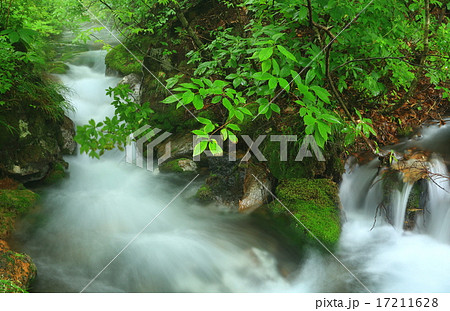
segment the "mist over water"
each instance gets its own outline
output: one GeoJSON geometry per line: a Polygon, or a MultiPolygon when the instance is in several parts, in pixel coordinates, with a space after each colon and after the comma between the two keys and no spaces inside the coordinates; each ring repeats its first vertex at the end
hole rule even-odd
{"type": "MultiPolygon", "coordinates": [[[[88,292],[364,292],[364,288],[332,257],[318,250],[307,250],[303,260],[294,261],[280,239],[267,232],[249,216],[229,212],[227,208],[215,205],[201,206],[192,198],[202,181],[195,181],[87,288],[88,292]]],[[[16,239],[22,242],[21,248],[32,257],[38,268],[38,277],[33,292],[78,292],[84,288],[189,182],[189,178],[171,175],[155,174],[124,162],[124,153],[115,150],[109,152],[100,160],[91,159],[84,154],[65,158],[70,163],[70,176],[61,183],[41,190],[42,206],[22,222],[16,239]]],[[[346,218],[336,255],[372,292],[445,292],[450,290],[450,232],[449,195],[444,190],[449,188],[448,181],[442,180],[439,188],[429,182],[429,209],[432,214],[427,229],[420,232],[405,232],[401,231],[402,215],[400,211],[394,227],[380,219],[372,231],[374,215],[382,194],[380,183],[372,184],[377,174],[377,162],[354,168],[343,176],[340,194],[346,218]]],[[[79,126],[93,117],[97,122],[114,113],[104,89],[116,85],[119,78],[104,76],[104,51],[90,51],[81,54],[73,61],[67,74],[58,76],[73,91],[67,96],[76,109],[71,117],[79,126]]],[[[406,205],[408,186],[398,193],[396,204],[401,211],[406,205]]],[[[446,167],[437,157],[433,163],[433,171],[446,174],[446,167]]]]}

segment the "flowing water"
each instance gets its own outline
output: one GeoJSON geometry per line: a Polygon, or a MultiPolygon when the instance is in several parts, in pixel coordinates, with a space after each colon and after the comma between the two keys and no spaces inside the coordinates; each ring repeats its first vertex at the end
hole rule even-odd
{"type": "MultiPolygon", "coordinates": [[[[191,199],[201,183],[197,180],[171,204],[86,290],[94,292],[363,292],[363,287],[331,256],[316,249],[307,250],[301,260],[274,234],[265,229],[250,216],[231,213],[225,208],[216,205],[202,206],[191,199]]],[[[41,207],[22,222],[16,237],[23,251],[29,253],[38,266],[38,278],[32,290],[38,292],[77,292],[81,290],[150,222],[189,182],[189,178],[155,174],[125,163],[123,152],[110,151],[99,162],[81,154],[65,158],[70,164],[70,176],[60,184],[41,189],[42,201],[41,207]]],[[[432,215],[425,216],[426,226],[413,232],[403,232],[404,211],[411,186],[407,185],[393,196],[394,217],[393,226],[379,218],[373,230],[374,217],[382,194],[381,183],[376,183],[378,163],[374,161],[367,165],[350,169],[343,177],[340,194],[346,218],[336,255],[371,291],[386,292],[445,292],[450,290],[450,213],[449,181],[444,179],[428,183],[428,213],[432,215]]],[[[92,117],[98,121],[114,113],[104,90],[118,82],[118,78],[104,76],[104,51],[90,51],[81,54],[70,66],[68,73],[59,77],[63,83],[73,90],[68,96],[76,109],[72,117],[77,124],[84,124],[92,117]]],[[[448,143],[450,138],[448,127],[427,129],[419,143],[433,147],[433,136],[448,143]]],[[[437,156],[433,161],[432,172],[446,174],[446,166],[437,156]]]]}

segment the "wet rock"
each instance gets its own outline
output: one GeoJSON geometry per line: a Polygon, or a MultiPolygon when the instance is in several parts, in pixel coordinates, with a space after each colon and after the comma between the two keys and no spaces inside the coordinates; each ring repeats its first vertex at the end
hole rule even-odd
{"type": "Polygon", "coordinates": [[[210,187],[206,184],[204,185],[198,189],[198,190],[195,197],[200,200],[203,201],[209,201],[213,200],[213,194],[210,187]]]}
{"type": "Polygon", "coordinates": [[[184,158],[180,159],[177,159],[168,161],[163,163],[158,169],[162,172],[195,172],[197,169],[197,164],[191,159],[184,158]]]}
{"type": "Polygon", "coordinates": [[[396,170],[403,173],[403,183],[413,183],[427,177],[429,173],[430,164],[429,163],[429,159],[430,153],[422,151],[414,151],[408,150],[404,155],[402,159],[395,159],[391,165],[391,169],[396,170]]]}
{"type": "Polygon", "coordinates": [[[140,99],[141,77],[137,74],[135,72],[124,77],[118,84],[121,85],[128,84],[131,90],[132,90],[132,94],[131,95],[134,100],[137,104],[140,100],[140,99]]]}
{"type": "Polygon", "coordinates": [[[42,180],[47,175],[57,162],[61,161],[63,154],[69,154],[75,150],[75,144],[73,140],[74,131],[73,124],[69,118],[65,118],[60,120],[56,120],[45,114],[30,107],[26,107],[18,111],[7,110],[1,112],[11,127],[18,130],[9,130],[5,126],[0,126],[0,174],[11,177],[23,183],[42,180]]]}
{"type": "Polygon", "coordinates": [[[11,250],[8,244],[4,241],[0,239],[0,282],[0,292],[22,292],[30,287],[37,274],[37,268],[29,256],[23,253],[18,253],[11,250]]]}
{"type": "Polygon", "coordinates": [[[239,208],[239,201],[244,195],[243,187],[245,175],[246,164],[240,165],[240,161],[229,161],[228,155],[218,157],[208,157],[207,160],[210,172],[210,176],[206,180],[206,184],[211,191],[211,198],[222,204],[227,205],[233,208],[239,208]]]}
{"type": "Polygon", "coordinates": [[[244,181],[244,194],[243,198],[239,202],[239,212],[250,212],[258,208],[267,203],[270,197],[270,192],[267,190],[271,190],[272,186],[272,181],[271,181],[269,172],[264,164],[249,164],[246,173],[244,181]]]}
{"type": "Polygon", "coordinates": [[[77,145],[74,139],[75,133],[76,135],[75,129],[75,125],[73,121],[65,115],[64,118],[61,128],[61,150],[64,155],[72,155],[75,153],[77,145]]]}
{"type": "Polygon", "coordinates": [[[180,158],[192,158],[193,152],[193,137],[191,133],[183,134],[174,135],[170,137],[162,143],[156,147],[156,154],[158,158],[162,157],[167,153],[166,146],[170,142],[170,156],[168,160],[180,158]]]}

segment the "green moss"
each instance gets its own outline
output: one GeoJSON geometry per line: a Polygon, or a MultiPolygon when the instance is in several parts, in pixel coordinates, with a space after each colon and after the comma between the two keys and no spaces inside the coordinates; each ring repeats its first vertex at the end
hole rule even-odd
{"type": "Polygon", "coordinates": [[[180,161],[187,160],[189,161],[191,159],[183,158],[178,158],[180,159],[171,160],[164,163],[159,167],[159,170],[162,172],[169,172],[188,173],[192,173],[192,171],[184,170],[183,169],[179,164],[180,161]]]}
{"type": "Polygon", "coordinates": [[[203,201],[208,201],[212,200],[212,191],[210,187],[210,186],[206,185],[206,184],[199,188],[196,194],[196,198],[197,198],[203,201]]]}
{"type": "MultiPolygon", "coordinates": [[[[340,217],[338,191],[337,185],[333,181],[326,179],[307,179],[302,178],[294,179],[282,180],[276,190],[277,196],[295,217],[321,241],[326,245],[331,246],[335,245],[339,238],[340,234],[340,217]]],[[[273,216],[284,218],[288,230],[291,230],[293,234],[298,235],[297,239],[301,239],[306,236],[309,240],[314,239],[302,225],[278,202],[274,200],[268,207],[273,216]]]]}
{"type": "Polygon", "coordinates": [[[39,196],[33,192],[29,190],[18,190],[0,189],[0,239],[5,238],[13,231],[15,219],[19,216],[22,215],[31,209],[35,204],[39,196]]]}
{"type": "Polygon", "coordinates": [[[4,280],[0,279],[0,293],[26,293],[26,291],[20,287],[16,285],[13,281],[9,280],[4,280]]]}
{"type": "MultiPolygon", "coordinates": [[[[109,51],[105,58],[105,62],[108,68],[115,70],[122,75],[128,75],[133,73],[140,74],[141,72],[141,65],[122,45],[118,45],[109,51]]],[[[138,51],[133,51],[133,53],[139,60],[143,61],[143,57],[138,51]]]]}
{"type": "Polygon", "coordinates": [[[417,182],[416,182],[411,190],[410,195],[408,199],[407,205],[407,209],[419,209],[421,208],[420,203],[420,199],[422,191],[422,190],[419,183],[417,182]]]}
{"type": "Polygon", "coordinates": [[[56,163],[54,167],[43,181],[44,184],[48,185],[56,183],[60,181],[66,177],[66,171],[64,165],[61,163],[56,163]]]}
{"type": "Polygon", "coordinates": [[[179,160],[184,160],[182,159],[174,159],[176,160],[171,160],[164,163],[159,167],[159,170],[162,172],[183,172],[183,170],[179,165],[179,160]]]}

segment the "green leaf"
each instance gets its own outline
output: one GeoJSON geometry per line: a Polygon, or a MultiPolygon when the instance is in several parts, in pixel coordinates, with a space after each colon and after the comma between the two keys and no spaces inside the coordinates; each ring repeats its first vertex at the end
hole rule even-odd
{"type": "Polygon", "coordinates": [[[192,91],[189,90],[185,92],[182,96],[183,103],[186,105],[192,102],[194,98],[195,95],[194,94],[192,91]]]}
{"type": "Polygon", "coordinates": [[[196,144],[195,148],[194,146],[193,156],[201,155],[199,154],[203,153],[208,145],[208,141],[207,140],[203,140],[196,144]]]}
{"type": "Polygon", "coordinates": [[[245,114],[250,115],[248,116],[253,116],[253,113],[252,115],[251,111],[244,107],[239,107],[238,109],[244,113],[245,114]]]}
{"type": "Polygon", "coordinates": [[[312,89],[319,98],[324,102],[328,104],[330,103],[330,99],[329,98],[331,95],[327,90],[321,87],[317,86],[311,86],[310,89],[312,89]]]}
{"type": "Polygon", "coordinates": [[[268,80],[272,78],[273,78],[273,76],[267,72],[255,72],[257,73],[253,74],[253,78],[257,80],[268,80]]]}
{"type": "Polygon", "coordinates": [[[241,130],[239,126],[235,124],[230,123],[230,124],[227,125],[227,128],[230,128],[232,130],[239,131],[241,130]]]}
{"type": "Polygon", "coordinates": [[[269,110],[269,106],[271,105],[268,104],[263,105],[259,106],[258,110],[258,114],[264,114],[269,110]]]}
{"type": "Polygon", "coordinates": [[[262,72],[266,72],[270,70],[272,63],[270,60],[266,60],[264,61],[263,61],[261,66],[262,70],[262,72]]]}
{"type": "Polygon", "coordinates": [[[216,80],[213,82],[213,86],[218,88],[222,89],[229,84],[229,82],[221,80],[216,80]]]}
{"type": "Polygon", "coordinates": [[[197,121],[201,123],[207,125],[205,124],[209,124],[213,122],[212,121],[208,119],[201,117],[197,117],[197,121]]]}
{"type": "Polygon", "coordinates": [[[237,143],[238,141],[238,139],[236,135],[235,135],[231,132],[229,132],[229,140],[234,143],[237,143]]]}
{"type": "Polygon", "coordinates": [[[278,82],[281,88],[282,88],[288,92],[289,92],[290,88],[290,84],[289,83],[286,79],[282,78],[278,78],[278,82]]]}
{"type": "Polygon", "coordinates": [[[176,102],[179,100],[179,94],[173,94],[175,95],[171,95],[163,100],[162,103],[168,104],[176,102]]]}
{"type": "Polygon", "coordinates": [[[181,83],[180,85],[183,87],[190,89],[198,89],[198,86],[192,83],[181,83]]]}
{"type": "Polygon", "coordinates": [[[224,78],[228,80],[234,79],[238,77],[238,74],[234,73],[228,75],[224,78]]]}
{"type": "Polygon", "coordinates": [[[202,109],[204,106],[203,100],[201,96],[199,94],[195,95],[195,96],[193,100],[193,103],[194,107],[198,110],[202,109]]]}
{"type": "Polygon", "coordinates": [[[273,40],[276,41],[280,38],[286,34],[284,33],[276,33],[278,34],[274,34],[272,37],[273,40]]]}
{"type": "Polygon", "coordinates": [[[271,110],[279,114],[280,114],[280,107],[277,105],[273,103],[271,103],[270,106],[271,110]]]}
{"type": "Polygon", "coordinates": [[[212,87],[213,85],[213,84],[210,80],[206,78],[202,78],[202,80],[208,87],[212,87]]]}
{"type": "Polygon", "coordinates": [[[274,89],[276,88],[278,83],[278,79],[274,77],[273,77],[269,79],[269,81],[268,85],[270,89],[274,89]]]}
{"type": "Polygon", "coordinates": [[[316,119],[310,115],[305,115],[303,119],[304,119],[304,123],[307,125],[314,125],[316,123],[316,119]]]}
{"type": "Polygon", "coordinates": [[[208,145],[209,149],[213,155],[218,155],[223,153],[223,151],[222,149],[217,142],[218,141],[213,140],[211,141],[210,141],[208,145]]]}
{"type": "Polygon", "coordinates": [[[260,50],[259,55],[259,59],[261,62],[266,60],[270,58],[272,56],[273,52],[273,47],[268,47],[260,50]]]}
{"type": "Polygon", "coordinates": [[[244,117],[244,115],[241,111],[237,110],[234,110],[235,115],[238,120],[243,121],[244,117]]]}
{"type": "Polygon", "coordinates": [[[191,78],[191,81],[195,83],[201,87],[203,88],[205,85],[202,81],[201,79],[191,78]]]}
{"type": "Polygon", "coordinates": [[[339,119],[338,119],[334,116],[327,114],[322,114],[321,113],[320,118],[325,120],[331,123],[337,124],[341,124],[340,123],[339,119]]]}
{"type": "Polygon", "coordinates": [[[278,63],[275,59],[274,57],[272,60],[272,69],[273,67],[272,73],[273,75],[278,76],[280,73],[280,68],[278,63]]]}
{"type": "Polygon", "coordinates": [[[324,148],[325,140],[320,134],[317,130],[315,133],[314,131],[314,137],[316,142],[319,147],[323,149],[324,148]]]}
{"type": "Polygon", "coordinates": [[[278,50],[286,57],[291,60],[295,62],[297,62],[297,61],[296,57],[285,48],[283,46],[279,45],[277,45],[278,50]]]}
{"type": "Polygon", "coordinates": [[[211,101],[211,103],[215,104],[221,101],[222,100],[222,96],[215,96],[211,101]]]}
{"type": "Polygon", "coordinates": [[[222,103],[225,108],[228,108],[226,109],[230,111],[234,110],[234,108],[228,98],[223,98],[222,103]]]}
{"type": "Polygon", "coordinates": [[[206,124],[204,128],[204,130],[207,134],[208,133],[212,132],[215,128],[215,126],[211,123],[207,124],[206,124]]]}
{"type": "Polygon", "coordinates": [[[222,130],[220,131],[222,135],[224,141],[226,140],[228,136],[228,132],[227,129],[223,128],[224,129],[220,129],[222,130]]]}
{"type": "Polygon", "coordinates": [[[207,133],[202,130],[193,130],[192,133],[200,137],[206,137],[204,136],[208,137],[207,133]]]}
{"type": "Polygon", "coordinates": [[[305,79],[305,84],[308,85],[309,85],[311,81],[313,81],[316,75],[316,74],[315,70],[311,69],[307,72],[305,79]]]}
{"type": "Polygon", "coordinates": [[[301,117],[304,117],[308,112],[308,111],[305,107],[301,107],[303,108],[300,108],[299,113],[301,117]]]}
{"type": "Polygon", "coordinates": [[[325,141],[329,140],[328,139],[328,133],[332,131],[331,130],[330,127],[326,124],[322,122],[318,121],[317,124],[318,129],[320,134],[324,140],[325,141]]]}
{"type": "Polygon", "coordinates": [[[239,86],[244,84],[245,80],[243,78],[239,77],[237,77],[237,78],[233,80],[233,85],[236,89],[239,86]]]}

